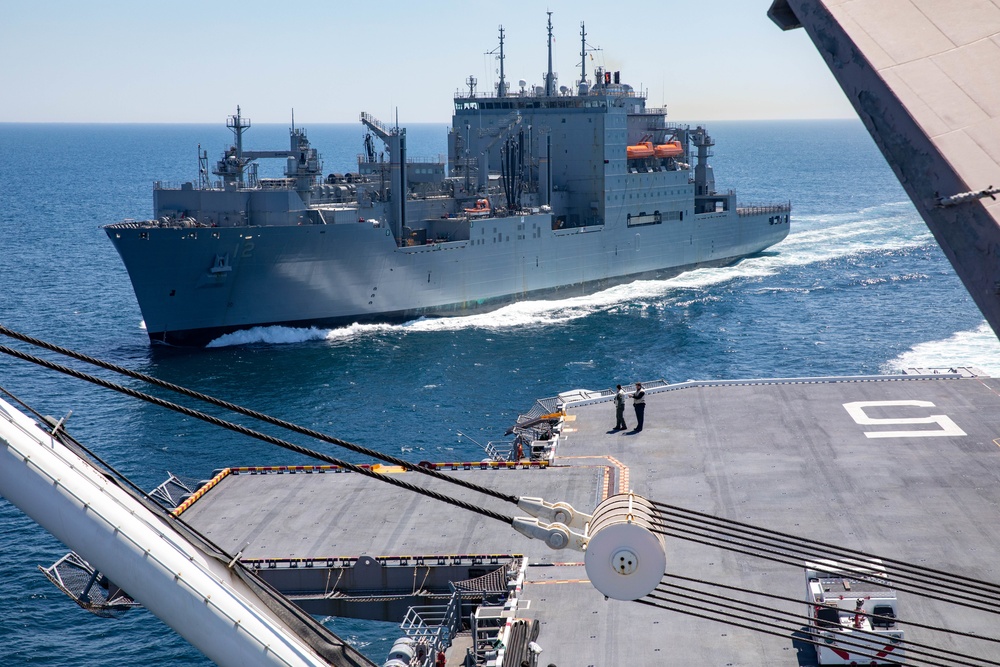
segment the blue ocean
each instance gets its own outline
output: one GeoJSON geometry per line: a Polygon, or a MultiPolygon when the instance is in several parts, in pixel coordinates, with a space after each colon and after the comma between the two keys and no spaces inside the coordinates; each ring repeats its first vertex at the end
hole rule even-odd
{"type": "MultiPolygon", "coordinates": [[[[717,185],[737,190],[741,203],[793,202],[792,234],[780,245],[728,268],[697,270],[670,280],[638,282],[582,298],[516,304],[485,315],[393,325],[358,325],[332,330],[263,329],[226,336],[204,351],[151,348],[127,275],[100,225],[152,215],[152,182],[196,180],[198,145],[214,160],[231,139],[224,125],[130,125],[0,124],[0,324],[413,461],[481,459],[480,443],[496,440],[535,399],[578,388],[598,389],[633,381],[877,374],[911,366],[974,365],[993,375],[1000,373],[1000,346],[859,121],[711,122],[717,185]]],[[[68,551],[6,501],[0,500],[0,642],[4,665],[96,667],[113,663],[178,667],[210,664],[200,654],[144,609],[115,620],[99,619],[73,605],[37,571],[68,551]]],[[[67,416],[69,431],[142,487],[152,489],[171,473],[201,479],[222,466],[304,463],[286,452],[2,355],[0,385],[47,415],[67,416]]],[[[330,172],[355,171],[364,133],[360,124],[307,127],[330,172]]],[[[381,664],[398,630],[395,626],[324,618],[324,622],[381,664]]],[[[408,127],[409,153],[433,158],[446,151],[446,124],[408,127]]],[[[288,127],[255,124],[244,139],[251,150],[286,145],[288,127]]]]}

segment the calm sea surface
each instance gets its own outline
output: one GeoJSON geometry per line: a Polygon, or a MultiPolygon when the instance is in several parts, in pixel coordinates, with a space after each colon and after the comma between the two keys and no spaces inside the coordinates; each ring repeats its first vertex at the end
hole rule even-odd
{"type": "MultiPolygon", "coordinates": [[[[0,125],[0,324],[412,460],[479,459],[481,450],[458,431],[483,442],[496,439],[536,398],[575,388],[601,389],[625,381],[875,374],[908,365],[972,364],[1000,374],[1000,347],[859,121],[710,123],[717,144],[714,162],[718,187],[736,189],[742,203],[793,201],[793,227],[788,239],[765,254],[724,269],[700,270],[666,281],[643,281],[580,299],[518,304],[487,315],[447,320],[422,320],[399,326],[356,326],[332,331],[272,329],[229,337],[200,352],[150,348],[127,276],[100,224],[150,216],[152,182],[195,180],[199,142],[214,161],[231,137],[223,125],[0,125]]],[[[51,564],[68,550],[0,498],[0,641],[3,665],[94,667],[115,663],[171,666],[205,665],[209,662],[145,610],[132,611],[120,620],[98,619],[76,607],[41,576],[35,566],[51,564]]],[[[199,479],[226,465],[294,464],[304,462],[264,444],[222,431],[2,356],[0,384],[47,414],[62,416],[73,410],[69,430],[146,489],[158,484],[171,472],[199,479]]],[[[307,128],[330,173],[351,171],[364,134],[360,126],[329,125],[307,128]]],[[[328,624],[381,664],[398,628],[327,618],[328,624]]],[[[409,154],[432,158],[445,151],[446,125],[409,127],[409,154]]],[[[254,125],[245,142],[253,150],[286,145],[287,127],[254,125]]]]}

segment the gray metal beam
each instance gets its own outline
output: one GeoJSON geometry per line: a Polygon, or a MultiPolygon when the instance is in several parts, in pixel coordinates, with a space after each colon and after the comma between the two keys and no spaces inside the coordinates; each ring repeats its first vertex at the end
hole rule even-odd
{"type": "Polygon", "coordinates": [[[994,84],[1000,68],[1000,9],[995,0],[959,0],[949,3],[915,0],[774,0],[768,14],[782,30],[803,26],[992,329],[1000,336],[1000,203],[993,198],[1000,183],[1000,89],[994,84]]]}

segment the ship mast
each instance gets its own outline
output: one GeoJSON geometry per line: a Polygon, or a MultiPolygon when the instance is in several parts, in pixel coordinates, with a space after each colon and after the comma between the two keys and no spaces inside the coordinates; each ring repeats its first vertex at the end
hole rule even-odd
{"type": "Polygon", "coordinates": [[[505,67],[504,44],[504,29],[502,25],[499,28],[499,47],[487,53],[488,56],[497,53],[500,64],[499,69],[499,81],[497,85],[497,98],[506,97],[507,91],[507,86],[505,78],[505,67]]]}
{"type": "Polygon", "coordinates": [[[545,96],[551,96],[554,94],[554,78],[552,60],[552,51],[553,29],[551,19],[552,11],[547,11],[548,19],[547,27],[548,39],[548,67],[545,79],[545,96]]]}
{"type": "Polygon", "coordinates": [[[601,50],[600,48],[587,45],[586,38],[585,23],[581,21],[581,53],[581,61],[580,65],[581,69],[581,74],[578,86],[578,91],[580,95],[585,95],[589,92],[589,87],[587,83],[586,64],[587,53],[601,50]]]}
{"type": "Polygon", "coordinates": [[[227,127],[233,131],[235,138],[237,177],[238,187],[242,188],[244,186],[243,173],[243,168],[245,164],[243,159],[242,138],[243,129],[248,129],[251,125],[250,119],[242,119],[240,107],[238,106],[236,115],[227,118],[227,127]]]}

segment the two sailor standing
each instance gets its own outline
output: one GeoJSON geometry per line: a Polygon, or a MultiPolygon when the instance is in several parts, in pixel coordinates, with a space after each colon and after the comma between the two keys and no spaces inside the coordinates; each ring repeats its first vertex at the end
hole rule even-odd
{"type": "MultiPolygon", "coordinates": [[[[645,392],[640,383],[636,383],[636,389],[632,396],[637,422],[635,432],[642,431],[644,419],[645,401],[645,392]]],[[[619,383],[616,387],[615,401],[616,415],[616,420],[615,431],[627,429],[625,422],[624,415],[625,403],[627,394],[619,383]]]]}

